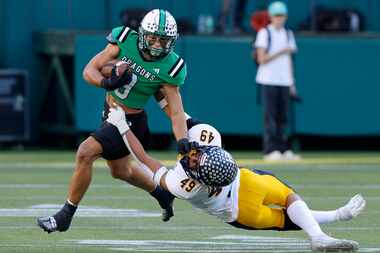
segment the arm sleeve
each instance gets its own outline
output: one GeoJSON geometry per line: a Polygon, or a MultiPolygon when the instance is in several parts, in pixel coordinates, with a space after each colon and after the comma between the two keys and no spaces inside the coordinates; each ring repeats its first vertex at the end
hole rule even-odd
{"type": "Polygon", "coordinates": [[[267,48],[268,46],[268,35],[265,29],[261,29],[257,34],[257,36],[254,45],[257,48],[267,48]]]}

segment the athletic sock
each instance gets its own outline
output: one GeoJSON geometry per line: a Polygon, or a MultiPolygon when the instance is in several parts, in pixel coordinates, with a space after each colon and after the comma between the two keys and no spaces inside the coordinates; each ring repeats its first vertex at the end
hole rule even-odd
{"type": "Polygon", "coordinates": [[[56,222],[58,231],[65,231],[70,227],[71,221],[77,209],[77,206],[73,205],[70,201],[70,204],[67,200],[61,210],[59,211],[53,216],[56,222]]]}
{"type": "Polygon", "coordinates": [[[163,189],[159,186],[157,185],[155,189],[151,192],[150,191],[150,195],[154,197],[159,203],[161,207],[161,208],[166,209],[172,206],[171,205],[171,204],[174,198],[174,196],[169,192],[163,189]]]}
{"type": "Polygon", "coordinates": [[[173,207],[173,202],[175,198],[175,196],[168,191],[163,189],[159,186],[157,184],[157,186],[154,191],[153,190],[150,194],[159,202],[159,204],[163,210],[162,215],[162,219],[165,223],[166,222],[170,220],[170,218],[174,216],[173,207]]]}
{"type": "Polygon", "coordinates": [[[314,218],[311,211],[310,210],[304,201],[300,200],[298,200],[294,202],[287,208],[287,213],[292,222],[297,225],[301,228],[307,233],[310,238],[313,238],[325,235],[323,231],[321,229],[318,223],[314,218]]]}
{"type": "Polygon", "coordinates": [[[332,223],[338,221],[337,210],[329,211],[319,211],[311,210],[312,214],[314,218],[319,224],[323,224],[332,223]]]}

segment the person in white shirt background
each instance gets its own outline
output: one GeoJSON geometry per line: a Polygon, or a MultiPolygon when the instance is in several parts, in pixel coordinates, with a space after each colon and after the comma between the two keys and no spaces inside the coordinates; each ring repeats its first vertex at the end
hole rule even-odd
{"type": "Polygon", "coordinates": [[[296,96],[295,82],[293,73],[292,54],[296,53],[297,48],[293,33],[291,30],[285,28],[285,23],[287,19],[287,6],[282,2],[278,1],[270,4],[268,8],[271,23],[267,26],[258,32],[254,46],[256,52],[258,67],[256,78],[257,84],[261,86],[264,116],[263,150],[265,160],[295,160],[300,159],[300,156],[293,153],[290,149],[287,143],[286,128],[289,108],[290,96],[296,96]]]}

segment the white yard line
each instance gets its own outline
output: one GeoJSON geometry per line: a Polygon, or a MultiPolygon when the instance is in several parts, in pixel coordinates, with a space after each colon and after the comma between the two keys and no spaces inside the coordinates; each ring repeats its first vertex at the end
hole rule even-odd
{"type": "MultiPolygon", "coordinates": [[[[74,243],[96,246],[112,247],[108,249],[117,251],[138,252],[290,252],[310,252],[310,245],[308,241],[295,238],[267,237],[257,236],[227,235],[223,236],[210,238],[209,240],[193,241],[182,241],[160,240],[82,240],[74,241],[74,243]],[[233,241],[224,241],[226,240],[235,240],[233,241]],[[217,240],[224,240],[222,242],[217,240]]],[[[380,250],[380,248],[364,248],[358,251],[361,252],[375,252],[375,250],[380,250]]]]}
{"type": "MultiPolygon", "coordinates": [[[[291,162],[265,162],[261,160],[251,159],[238,159],[236,160],[238,164],[247,166],[251,167],[260,166],[268,167],[266,166],[287,166],[283,169],[287,170],[289,166],[295,165],[291,169],[298,170],[334,170],[334,165],[346,165],[344,169],[346,171],[360,171],[358,170],[366,171],[371,170],[378,169],[378,167],[373,165],[380,165],[380,159],[375,159],[371,158],[365,162],[366,158],[349,159],[341,158],[327,159],[307,159],[299,161],[291,162]],[[374,167],[362,169],[364,168],[356,168],[357,165],[371,165],[374,167]],[[313,169],[301,167],[305,165],[313,165],[313,169]]],[[[57,169],[73,169],[75,165],[74,161],[72,162],[37,162],[29,161],[27,162],[4,162],[0,163],[0,169],[22,168],[23,169],[43,169],[55,167],[53,168],[57,169]]],[[[94,163],[94,167],[99,168],[107,168],[106,162],[102,161],[97,161],[94,163]]],[[[176,160],[172,160],[159,160],[166,166],[173,166],[176,162],[176,160]]],[[[342,170],[341,168],[337,170],[342,170]]]]}
{"type": "MultiPolygon", "coordinates": [[[[115,217],[119,218],[132,217],[160,217],[162,214],[154,212],[150,212],[134,209],[120,209],[100,207],[80,206],[77,211],[76,214],[77,217],[115,217]]],[[[37,217],[51,215],[49,214],[54,213],[61,208],[61,205],[49,204],[45,204],[43,205],[34,206],[27,208],[10,208],[8,209],[4,208],[0,209],[0,217],[37,217]]]]}
{"type": "MultiPolygon", "coordinates": [[[[65,188],[65,190],[68,186],[68,184],[0,184],[0,189],[16,189],[14,190],[21,189],[52,189],[56,188],[58,189],[65,188]]],[[[91,183],[90,188],[99,189],[110,189],[129,188],[136,188],[126,183],[124,184],[120,184],[116,183],[114,184],[92,184],[91,183]]]]}
{"type": "MultiPolygon", "coordinates": [[[[313,188],[320,189],[375,189],[380,189],[380,184],[350,184],[348,183],[346,184],[292,184],[292,187],[300,189],[315,189],[313,188]]],[[[55,184],[18,184],[0,183],[0,189],[16,189],[14,190],[21,189],[57,189],[66,188],[69,186],[66,184],[59,184],[61,183],[55,184]]],[[[126,183],[121,184],[117,182],[113,184],[91,184],[90,187],[92,189],[109,189],[130,188],[137,188],[133,186],[126,183]]]]}
{"type": "MultiPolygon", "coordinates": [[[[380,184],[358,185],[342,184],[328,185],[318,184],[304,185],[292,184],[292,187],[298,189],[315,189],[313,188],[320,189],[380,189],[380,184]]],[[[21,189],[61,189],[63,188],[65,189],[69,186],[66,184],[0,184],[0,189],[12,189],[16,190],[21,189]]],[[[133,188],[137,188],[126,183],[122,185],[114,184],[96,184],[90,185],[90,189],[114,189],[133,188]]]]}
{"type": "MultiPolygon", "coordinates": [[[[139,226],[121,226],[123,225],[117,226],[106,226],[102,227],[102,230],[109,230],[132,231],[139,230],[144,231],[182,231],[193,230],[198,231],[203,230],[216,231],[225,230],[231,231],[232,227],[227,225],[225,226],[202,226],[201,224],[198,226],[139,226]]],[[[380,230],[380,227],[328,227],[327,230],[338,231],[374,231],[380,230]]],[[[11,226],[1,225],[0,230],[7,230],[14,229],[12,230],[25,229],[34,229],[37,227],[34,225],[27,225],[11,226]]],[[[99,226],[94,225],[92,226],[74,225],[76,229],[99,229],[99,226]]],[[[281,238],[281,240],[286,240],[289,238],[281,238]]]]}
{"type": "MultiPolygon", "coordinates": [[[[116,240],[67,240],[59,242],[53,246],[58,247],[103,247],[104,251],[108,250],[128,252],[192,252],[198,253],[203,252],[209,253],[230,252],[236,253],[240,252],[281,253],[304,252],[311,252],[308,240],[293,238],[256,236],[238,235],[229,235],[223,234],[223,235],[212,237],[208,239],[195,241],[189,240],[116,240]]],[[[0,243],[0,247],[10,247],[14,248],[21,247],[41,247],[41,242],[39,241],[34,244],[30,243],[19,243],[15,244],[7,243],[0,243]]],[[[358,252],[380,252],[380,247],[361,247],[358,252]]]]}

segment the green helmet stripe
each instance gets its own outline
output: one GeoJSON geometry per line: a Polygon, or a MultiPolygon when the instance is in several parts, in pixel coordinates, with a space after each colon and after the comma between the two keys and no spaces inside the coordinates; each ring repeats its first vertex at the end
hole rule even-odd
{"type": "Polygon", "coordinates": [[[159,20],[159,33],[161,34],[165,34],[166,17],[166,11],[162,9],[158,10],[160,11],[159,20]]]}

